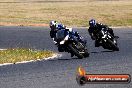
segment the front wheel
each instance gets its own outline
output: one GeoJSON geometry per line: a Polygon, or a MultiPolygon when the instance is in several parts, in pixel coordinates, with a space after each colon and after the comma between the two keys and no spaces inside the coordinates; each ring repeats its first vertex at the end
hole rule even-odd
{"type": "Polygon", "coordinates": [[[71,51],[71,53],[72,53],[80,59],[84,58],[83,57],[83,55],[79,53],[79,51],[78,50],[74,48],[72,44],[70,44],[68,45],[71,51]]]}
{"type": "Polygon", "coordinates": [[[111,44],[111,50],[115,51],[119,51],[119,49],[117,45],[113,42],[110,40],[108,40],[108,43],[111,44]]]}
{"type": "Polygon", "coordinates": [[[86,48],[84,55],[83,53],[84,58],[85,57],[89,57],[89,53],[86,48]]]}
{"type": "Polygon", "coordinates": [[[81,50],[80,51],[84,52],[82,54],[85,58],[88,57],[89,57],[89,53],[86,47],[84,46],[87,46],[79,42],[78,43],[79,48],[77,48],[81,50]]]}

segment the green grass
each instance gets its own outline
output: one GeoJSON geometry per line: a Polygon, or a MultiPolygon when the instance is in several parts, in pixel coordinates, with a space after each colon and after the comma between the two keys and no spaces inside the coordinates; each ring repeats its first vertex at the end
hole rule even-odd
{"type": "Polygon", "coordinates": [[[10,49],[4,50],[0,50],[0,64],[7,63],[14,63],[24,61],[28,61],[33,60],[42,59],[53,56],[53,52],[49,51],[44,50],[46,51],[35,50],[29,49],[15,48],[17,49],[10,49]]]}
{"type": "Polygon", "coordinates": [[[132,24],[132,19],[127,19],[129,20],[126,20],[128,24],[132,24]]]}

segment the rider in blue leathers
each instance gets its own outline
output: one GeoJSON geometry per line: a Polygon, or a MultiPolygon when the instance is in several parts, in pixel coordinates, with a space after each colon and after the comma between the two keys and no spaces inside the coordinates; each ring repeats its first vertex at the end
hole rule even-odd
{"type": "MultiPolygon", "coordinates": [[[[53,40],[55,44],[56,45],[57,45],[56,34],[58,30],[62,30],[62,29],[66,31],[71,35],[76,36],[79,41],[85,44],[86,44],[86,41],[82,39],[84,38],[78,34],[80,33],[78,33],[78,32],[73,30],[72,28],[68,28],[62,24],[57,22],[58,21],[51,21],[50,24],[50,28],[51,28],[50,32],[50,36],[53,40]]],[[[60,50],[58,46],[58,50],[61,51],[61,48],[60,50]]],[[[71,57],[73,56],[72,54],[71,57]]]]}

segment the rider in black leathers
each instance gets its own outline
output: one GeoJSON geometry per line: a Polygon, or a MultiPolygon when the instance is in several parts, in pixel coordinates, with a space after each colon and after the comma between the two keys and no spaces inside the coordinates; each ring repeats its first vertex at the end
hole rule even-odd
{"type": "Polygon", "coordinates": [[[113,37],[115,37],[113,32],[112,28],[110,28],[106,25],[104,25],[100,23],[95,23],[97,22],[93,19],[92,18],[89,22],[89,26],[90,26],[88,30],[88,31],[90,35],[92,40],[95,40],[95,47],[99,47],[100,45],[100,37],[99,37],[95,35],[103,29],[107,30],[113,37]]]}

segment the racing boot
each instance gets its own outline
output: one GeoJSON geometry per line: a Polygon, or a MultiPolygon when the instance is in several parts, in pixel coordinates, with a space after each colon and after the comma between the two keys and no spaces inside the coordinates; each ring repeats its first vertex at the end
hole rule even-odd
{"type": "Polygon", "coordinates": [[[71,57],[75,56],[73,55],[75,54],[71,53],[71,57]]]}
{"type": "Polygon", "coordinates": [[[96,40],[95,43],[95,47],[98,47],[102,45],[100,43],[99,40],[96,40]]]}

